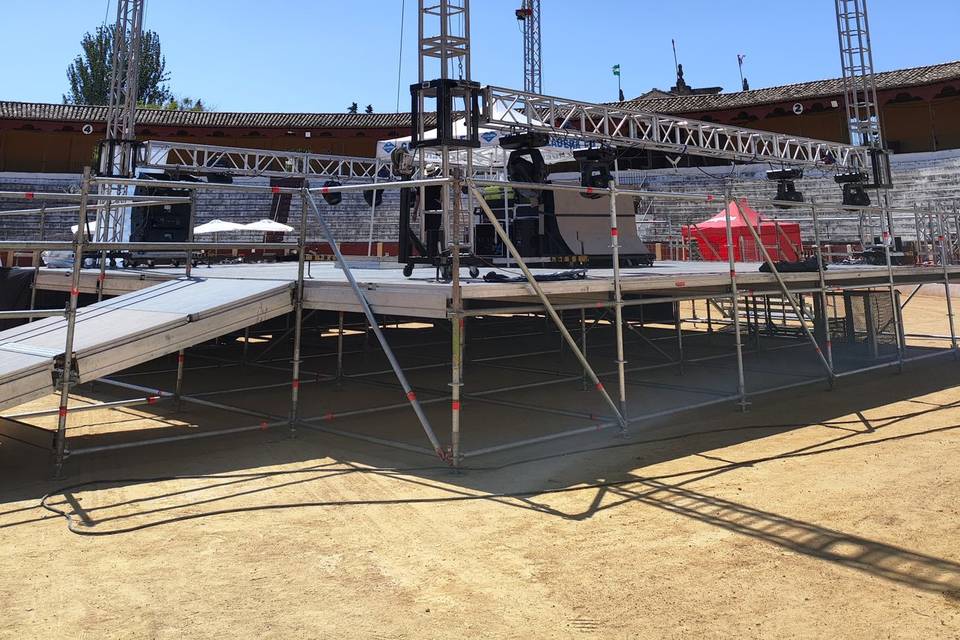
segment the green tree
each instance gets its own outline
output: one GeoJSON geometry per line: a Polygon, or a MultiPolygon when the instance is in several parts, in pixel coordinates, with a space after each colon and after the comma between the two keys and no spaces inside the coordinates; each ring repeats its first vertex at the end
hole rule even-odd
{"type": "MultiPolygon", "coordinates": [[[[81,42],[81,52],[67,68],[69,92],[63,96],[64,103],[101,105],[109,103],[109,90],[114,44],[114,31],[109,26],[99,26],[94,34],[87,32],[81,42]]],[[[145,31],[141,37],[139,55],[138,104],[161,105],[173,96],[168,87],[169,74],[165,68],[165,59],[162,53],[159,37],[154,31],[145,31]]]]}
{"type": "Polygon", "coordinates": [[[194,99],[188,96],[184,96],[179,98],[171,97],[169,99],[162,107],[167,110],[199,111],[208,111],[207,107],[200,98],[194,99]]]}

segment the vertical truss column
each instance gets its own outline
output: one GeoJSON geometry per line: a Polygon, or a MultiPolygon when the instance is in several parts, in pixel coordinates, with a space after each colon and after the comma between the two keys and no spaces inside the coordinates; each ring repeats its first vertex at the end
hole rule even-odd
{"type": "Polygon", "coordinates": [[[541,0],[523,0],[521,8],[516,11],[516,16],[523,24],[524,90],[533,93],[542,93],[542,54],[541,31],[541,0]]]}
{"type": "MultiPolygon", "coordinates": [[[[419,0],[418,86],[413,87],[413,126],[411,146],[418,149],[421,172],[425,169],[425,148],[430,147],[441,151],[441,175],[454,180],[442,184],[442,205],[444,229],[449,258],[447,263],[445,254],[440,256],[441,264],[448,265],[451,283],[450,317],[452,326],[451,403],[451,442],[448,461],[457,468],[461,461],[461,398],[463,367],[463,307],[460,274],[464,216],[462,201],[463,173],[451,168],[450,151],[451,147],[465,149],[467,174],[472,176],[473,168],[472,148],[479,147],[479,86],[471,82],[470,21],[470,0],[419,0]],[[436,100],[436,139],[425,140],[426,98],[436,100]],[[439,74],[434,73],[438,63],[439,74]]],[[[471,224],[467,229],[470,242],[473,236],[471,224]]],[[[433,442],[442,458],[446,454],[433,442]]],[[[421,203],[425,202],[425,193],[421,191],[421,203]]]]}
{"type": "Polygon", "coordinates": [[[841,60],[845,93],[848,125],[852,144],[878,148],[883,148],[883,141],[872,56],[866,0],[835,0],[841,60]]]}
{"type": "Polygon", "coordinates": [[[851,144],[870,148],[874,182],[878,186],[890,185],[889,165],[885,155],[885,148],[873,61],[866,0],[835,0],[838,33],[848,126],[851,144]]]}
{"type": "Polygon", "coordinates": [[[421,82],[433,76],[427,66],[429,58],[439,60],[439,78],[461,77],[466,80],[470,80],[470,37],[469,0],[419,0],[419,73],[418,77],[421,82]],[[458,65],[457,69],[450,68],[454,64],[458,65]]]}
{"type": "MultiPolygon", "coordinates": [[[[133,177],[136,150],[135,137],[136,112],[139,89],[139,58],[145,0],[117,0],[117,19],[114,26],[112,64],[110,80],[105,140],[99,146],[99,175],[133,177]]],[[[123,242],[125,208],[114,208],[108,199],[98,218],[96,237],[101,242],[123,242]]],[[[97,190],[99,194],[125,195],[127,187],[101,183],[97,190]]]]}

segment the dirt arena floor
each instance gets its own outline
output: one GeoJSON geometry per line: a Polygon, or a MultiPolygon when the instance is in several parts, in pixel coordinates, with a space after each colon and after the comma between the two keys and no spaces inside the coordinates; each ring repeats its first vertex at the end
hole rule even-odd
{"type": "MultiPolygon", "coordinates": [[[[607,431],[467,460],[465,472],[454,475],[434,458],[302,429],[292,440],[283,428],[77,457],[68,462],[65,479],[51,481],[46,453],[0,437],[0,637],[7,638],[711,638],[960,638],[960,364],[948,356],[842,379],[832,392],[820,384],[757,397],[746,414],[730,403],[634,425],[625,439],[607,431]],[[48,506],[71,515],[69,521],[38,505],[49,492],[48,506]]],[[[111,437],[188,431],[203,425],[241,426],[253,420],[210,408],[183,410],[162,404],[79,413],[71,431],[81,444],[109,443],[111,437]]],[[[567,424],[560,414],[499,413],[466,400],[464,441],[530,433],[567,424]]],[[[943,298],[918,296],[906,309],[908,330],[933,333],[945,331],[943,298]]],[[[646,385],[638,378],[630,393],[652,403],[686,379],[697,393],[706,393],[692,365],[683,378],[673,371],[646,385]]],[[[339,393],[324,384],[303,386],[308,406],[316,395],[381,401],[394,391],[347,384],[339,393]]],[[[576,382],[550,390],[557,402],[592,411],[596,400],[576,382]]],[[[76,403],[127,397],[99,384],[78,391],[76,403]]],[[[213,369],[187,372],[188,393],[213,388],[213,369]]],[[[390,431],[400,412],[364,418],[372,435],[390,431]]],[[[261,406],[271,401],[252,392],[217,397],[238,406],[261,406]]],[[[750,381],[777,376],[775,364],[752,359],[750,381]]],[[[437,387],[443,374],[420,375],[414,383],[437,387]]],[[[404,413],[411,443],[424,440],[404,413]]],[[[467,381],[485,382],[478,368],[467,366],[467,381]]],[[[431,415],[438,426],[447,414],[439,405],[431,415]]],[[[48,397],[30,406],[56,406],[48,397]]],[[[733,373],[720,368],[725,385],[733,373]]]]}

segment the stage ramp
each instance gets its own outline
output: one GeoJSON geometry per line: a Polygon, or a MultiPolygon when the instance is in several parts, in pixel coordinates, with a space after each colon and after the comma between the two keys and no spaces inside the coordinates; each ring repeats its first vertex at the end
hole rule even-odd
{"type": "MultiPolygon", "coordinates": [[[[262,280],[180,278],[78,309],[74,341],[76,382],[84,383],[289,312],[293,309],[293,283],[288,281],[262,280]]],[[[66,319],[52,317],[0,332],[0,410],[21,404],[56,391],[55,376],[64,353],[67,325],[66,319]]]]}

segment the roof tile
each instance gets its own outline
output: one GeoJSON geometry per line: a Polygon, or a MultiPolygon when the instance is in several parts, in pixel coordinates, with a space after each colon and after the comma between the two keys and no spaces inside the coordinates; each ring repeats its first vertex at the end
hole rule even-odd
{"type": "MultiPolygon", "coordinates": [[[[345,113],[286,113],[195,111],[181,111],[147,108],[138,108],[137,121],[140,126],[191,126],[237,128],[283,128],[300,129],[323,128],[398,128],[410,126],[410,113],[396,113],[353,114],[345,113]]],[[[78,122],[106,122],[107,106],[36,103],[0,101],[0,119],[73,121],[78,122]]]]}
{"type": "MultiPolygon", "coordinates": [[[[682,113],[721,110],[842,95],[844,90],[842,77],[825,80],[815,81],[737,92],[712,95],[692,95],[646,99],[635,99],[616,104],[631,109],[664,113],[682,113]]],[[[888,90],[930,84],[943,81],[960,79],[960,60],[941,64],[876,73],[877,90],[888,90]]]]}

